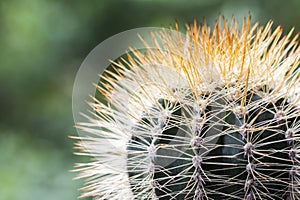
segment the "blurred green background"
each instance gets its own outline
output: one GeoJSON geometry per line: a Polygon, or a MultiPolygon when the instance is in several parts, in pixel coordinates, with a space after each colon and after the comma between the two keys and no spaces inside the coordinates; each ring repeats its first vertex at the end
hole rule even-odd
{"type": "Polygon", "coordinates": [[[67,137],[76,134],[73,124],[71,105],[72,88],[76,73],[85,57],[93,48],[107,38],[122,31],[133,28],[149,26],[168,27],[177,21],[181,24],[192,22],[194,18],[201,22],[205,16],[209,24],[214,23],[218,15],[222,14],[230,18],[233,14],[238,18],[243,18],[250,11],[253,20],[265,24],[269,19],[273,19],[276,25],[281,24],[287,32],[293,25],[298,33],[300,26],[300,0],[281,1],[255,0],[250,1],[236,0],[121,0],[117,1],[49,0],[0,0],[0,106],[0,200],[74,200],[81,193],[76,190],[84,183],[80,181],[71,181],[75,174],[69,172],[75,162],[79,162],[83,159],[73,155],[73,141],[67,137]]]}

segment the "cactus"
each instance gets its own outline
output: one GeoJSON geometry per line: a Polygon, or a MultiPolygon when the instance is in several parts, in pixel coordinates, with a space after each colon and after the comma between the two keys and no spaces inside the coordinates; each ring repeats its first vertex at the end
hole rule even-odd
{"type": "Polygon", "coordinates": [[[114,63],[116,73],[108,72],[103,77],[103,85],[98,87],[106,102],[95,98],[91,106],[96,114],[86,123],[79,123],[77,127],[93,135],[81,138],[77,145],[84,155],[92,156],[92,163],[78,164],[79,178],[87,178],[87,184],[83,196],[91,196],[97,199],[157,199],[161,200],[182,199],[216,200],[221,199],[246,199],[295,200],[300,198],[299,134],[300,130],[299,109],[299,56],[300,50],[297,43],[297,36],[292,37],[293,29],[285,36],[280,26],[272,31],[272,21],[263,26],[257,24],[251,25],[250,17],[243,22],[242,29],[239,30],[237,21],[233,19],[229,22],[221,17],[217,22],[213,30],[206,24],[200,26],[195,23],[187,27],[186,38],[179,34],[176,38],[166,33],[158,33],[157,49],[148,49],[147,53],[136,51],[125,60],[114,63]]]}

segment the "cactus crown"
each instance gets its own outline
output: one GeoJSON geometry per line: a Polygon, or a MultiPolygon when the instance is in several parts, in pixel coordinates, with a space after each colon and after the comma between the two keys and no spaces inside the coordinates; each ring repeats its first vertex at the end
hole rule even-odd
{"type": "Polygon", "coordinates": [[[205,24],[200,26],[195,23],[187,27],[186,37],[175,37],[163,32],[157,33],[157,49],[149,49],[146,54],[136,51],[124,62],[114,63],[117,73],[108,73],[102,78],[108,82],[98,89],[108,102],[106,104],[95,98],[91,106],[97,114],[93,117],[88,117],[89,122],[79,124],[78,128],[93,134],[93,137],[81,137],[77,145],[85,155],[94,156],[91,163],[79,165],[80,178],[87,178],[88,182],[83,196],[92,196],[96,199],[210,199],[300,199],[299,134],[300,130],[299,109],[299,55],[300,51],[296,37],[291,37],[293,30],[284,36],[280,27],[272,31],[272,21],[263,26],[250,25],[250,16],[244,22],[240,30],[237,21],[233,19],[229,22],[221,17],[217,22],[213,30],[205,24]]]}

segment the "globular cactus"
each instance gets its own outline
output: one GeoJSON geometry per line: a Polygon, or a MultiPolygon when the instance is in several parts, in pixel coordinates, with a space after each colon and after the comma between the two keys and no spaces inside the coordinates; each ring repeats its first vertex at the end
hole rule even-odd
{"type": "Polygon", "coordinates": [[[93,137],[81,137],[77,144],[84,154],[93,157],[91,163],[79,165],[80,177],[88,179],[83,196],[91,196],[97,199],[157,199],[161,200],[178,199],[197,199],[201,200],[238,199],[252,200],[257,199],[295,200],[300,198],[299,134],[300,130],[299,91],[300,81],[298,68],[300,52],[296,37],[291,37],[292,31],[283,36],[281,27],[272,30],[272,22],[267,23],[264,27],[257,24],[251,25],[248,17],[239,30],[236,19],[228,22],[224,19],[218,20],[213,30],[208,26],[193,24],[188,27],[185,37],[159,33],[156,39],[157,49],[148,48],[146,53],[135,51],[122,62],[114,63],[116,72],[108,71],[102,78],[104,83],[98,89],[106,101],[95,99],[91,105],[96,113],[94,117],[89,117],[89,122],[77,126],[87,132],[92,133],[93,137]]]}

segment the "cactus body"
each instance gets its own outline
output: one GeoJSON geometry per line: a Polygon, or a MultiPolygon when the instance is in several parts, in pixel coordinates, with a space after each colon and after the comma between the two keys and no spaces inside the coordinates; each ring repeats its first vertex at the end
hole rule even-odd
{"type": "Polygon", "coordinates": [[[282,38],[282,30],[278,28],[272,31],[270,22],[265,27],[251,26],[249,21],[245,21],[241,31],[237,27],[237,22],[233,20],[229,24],[224,20],[222,29],[219,19],[212,33],[207,25],[199,26],[195,24],[190,26],[184,39],[180,36],[175,38],[163,33],[159,37],[167,51],[149,49],[148,54],[144,55],[136,50],[126,63],[114,63],[119,67],[117,75],[107,75],[106,79],[112,82],[100,91],[108,100],[108,105],[97,100],[92,106],[97,113],[96,118],[89,118],[90,123],[80,125],[83,130],[93,133],[93,137],[82,138],[78,145],[89,155],[94,156],[94,161],[81,167],[81,177],[89,177],[89,184],[85,189],[85,196],[93,196],[97,199],[197,199],[201,200],[224,199],[274,199],[300,199],[299,183],[299,134],[300,130],[299,109],[299,50],[296,37],[291,39],[291,32],[282,38]]]}

